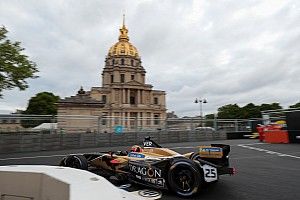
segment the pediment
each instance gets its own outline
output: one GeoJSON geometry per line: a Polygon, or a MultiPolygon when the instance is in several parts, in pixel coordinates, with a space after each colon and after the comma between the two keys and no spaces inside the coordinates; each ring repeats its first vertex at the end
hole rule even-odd
{"type": "Polygon", "coordinates": [[[132,81],[126,82],[126,84],[131,85],[139,86],[143,86],[145,85],[137,81],[133,80],[132,81]]]}

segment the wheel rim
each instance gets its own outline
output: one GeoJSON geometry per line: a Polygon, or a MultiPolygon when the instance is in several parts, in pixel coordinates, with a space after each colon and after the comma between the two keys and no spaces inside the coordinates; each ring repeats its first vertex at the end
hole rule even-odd
{"type": "Polygon", "coordinates": [[[179,166],[173,171],[172,175],[174,183],[175,186],[178,192],[183,193],[189,193],[194,189],[195,185],[195,178],[193,172],[189,169],[185,169],[187,168],[183,166],[179,166]]]}
{"type": "Polygon", "coordinates": [[[73,156],[69,161],[68,166],[74,168],[81,169],[82,164],[80,160],[81,159],[79,159],[75,156],[73,156]]]}

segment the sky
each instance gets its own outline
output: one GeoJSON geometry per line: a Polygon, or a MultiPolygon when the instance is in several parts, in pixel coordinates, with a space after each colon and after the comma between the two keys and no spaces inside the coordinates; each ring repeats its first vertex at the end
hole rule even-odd
{"type": "Polygon", "coordinates": [[[201,0],[152,0],[121,0],[88,0],[22,0],[0,0],[0,25],[4,25],[9,31],[8,37],[12,40],[19,41],[25,49],[24,53],[33,61],[37,63],[39,71],[37,79],[28,79],[29,88],[23,92],[17,89],[5,91],[0,102],[0,113],[8,113],[13,112],[17,109],[26,109],[28,100],[37,93],[47,91],[58,95],[62,98],[76,94],[81,85],[86,91],[95,86],[101,86],[101,75],[104,65],[104,60],[110,47],[117,42],[123,14],[126,15],[126,25],[129,31],[130,42],[137,47],[143,66],[147,72],[146,77],[146,82],[153,85],[154,89],[166,91],[166,101],[168,112],[173,111],[179,116],[192,116],[199,115],[199,104],[194,104],[195,98],[206,99],[208,103],[203,104],[203,114],[215,113],[220,106],[236,103],[241,106],[251,103],[257,104],[278,102],[285,108],[300,101],[300,0],[245,0],[241,1],[201,0]]]}

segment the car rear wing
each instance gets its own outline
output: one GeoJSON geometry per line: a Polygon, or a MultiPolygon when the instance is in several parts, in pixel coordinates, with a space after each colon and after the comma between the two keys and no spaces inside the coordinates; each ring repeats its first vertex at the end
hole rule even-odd
{"type": "Polygon", "coordinates": [[[220,144],[211,144],[212,147],[218,147],[222,148],[223,153],[223,157],[224,155],[225,157],[229,155],[230,151],[230,145],[220,144]]]}
{"type": "Polygon", "coordinates": [[[209,146],[199,146],[199,154],[201,158],[206,158],[219,159],[226,158],[228,155],[230,151],[230,147],[229,145],[221,144],[212,144],[209,146]]]}

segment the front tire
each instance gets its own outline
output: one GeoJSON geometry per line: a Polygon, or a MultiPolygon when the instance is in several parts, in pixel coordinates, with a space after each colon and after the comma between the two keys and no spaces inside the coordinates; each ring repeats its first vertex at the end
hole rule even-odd
{"type": "Polygon", "coordinates": [[[68,156],[62,161],[60,165],[62,166],[74,168],[78,169],[87,170],[88,170],[88,162],[86,158],[82,155],[70,155],[68,156]]]}
{"type": "Polygon", "coordinates": [[[173,163],[170,168],[168,174],[168,179],[169,189],[171,190],[179,196],[184,197],[189,197],[195,195],[199,191],[202,184],[203,183],[201,175],[196,164],[191,161],[187,160],[178,160],[173,163]]]}

